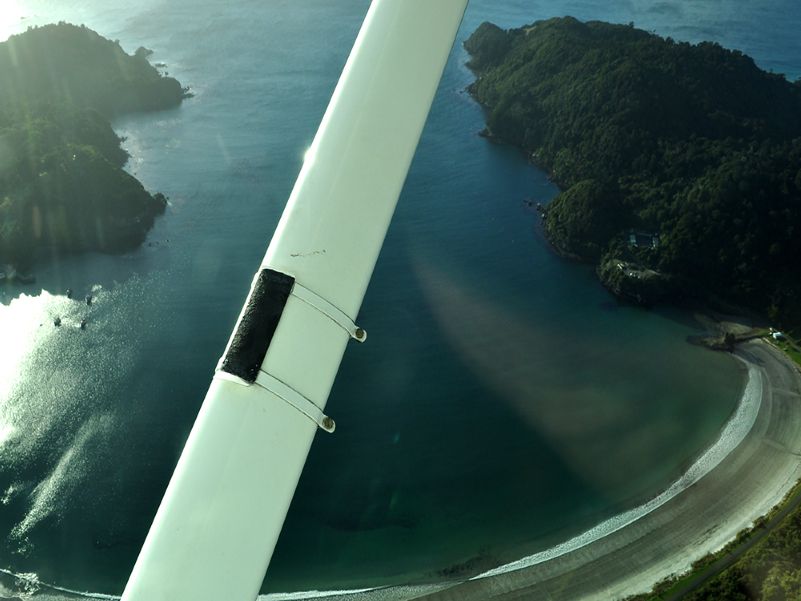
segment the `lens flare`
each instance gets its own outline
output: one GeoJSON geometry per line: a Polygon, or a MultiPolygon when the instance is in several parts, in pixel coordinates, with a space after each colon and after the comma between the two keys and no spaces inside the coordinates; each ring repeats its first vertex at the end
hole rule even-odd
{"type": "Polygon", "coordinates": [[[18,33],[24,29],[24,20],[26,15],[16,0],[3,0],[0,3],[0,41],[5,41],[11,35],[18,33]]]}

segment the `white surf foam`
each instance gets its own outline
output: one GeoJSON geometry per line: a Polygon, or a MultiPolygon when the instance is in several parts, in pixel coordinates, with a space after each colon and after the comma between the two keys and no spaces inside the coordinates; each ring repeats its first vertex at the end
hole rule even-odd
{"type": "Polygon", "coordinates": [[[350,596],[369,592],[376,589],[366,588],[360,589],[353,589],[337,591],[313,591],[289,593],[274,593],[263,595],[259,595],[258,601],[300,601],[308,599],[324,599],[339,596],[350,596]]]}
{"type": "Polygon", "coordinates": [[[761,404],[763,384],[761,371],[747,362],[748,375],[745,389],[736,410],[723,429],[716,442],[702,454],[681,477],[655,498],[635,508],[605,520],[592,528],[562,543],[548,549],[498,567],[475,576],[471,580],[479,579],[519,570],[551,560],[581,548],[620,530],[654,511],[697,482],[721,463],[745,438],[755,423],[761,404]]]}
{"type": "MultiPolygon", "coordinates": [[[[651,500],[631,510],[621,513],[558,545],[474,576],[471,580],[485,578],[526,568],[562,556],[603,538],[631,524],[660,507],[697,482],[721,463],[745,438],[755,423],[761,404],[763,385],[761,372],[751,364],[746,363],[748,370],[747,382],[742,396],[734,413],[722,430],[718,438],[691,466],[686,472],[663,492],[651,500]]],[[[312,599],[349,600],[399,600],[408,598],[409,593],[414,592],[416,596],[425,591],[431,592],[448,587],[452,583],[442,583],[441,585],[395,586],[325,591],[309,591],[290,593],[273,593],[259,596],[257,601],[296,601],[312,599]]],[[[35,574],[17,574],[0,568],[0,573],[22,579],[28,579],[38,587],[86,598],[112,600],[120,600],[119,596],[73,590],[41,582],[35,574]]]]}
{"type": "Polygon", "coordinates": [[[40,597],[39,593],[44,589],[65,593],[73,597],[112,600],[119,600],[120,597],[106,594],[72,590],[67,588],[42,582],[36,573],[16,573],[6,569],[0,568],[0,574],[11,577],[15,580],[15,588],[18,589],[7,593],[25,599],[35,596],[40,597]]]}

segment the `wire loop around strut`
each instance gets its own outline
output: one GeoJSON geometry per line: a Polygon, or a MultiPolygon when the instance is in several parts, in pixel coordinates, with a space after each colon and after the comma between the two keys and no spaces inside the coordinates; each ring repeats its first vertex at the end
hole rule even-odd
{"type": "Polygon", "coordinates": [[[333,433],[336,426],[335,421],[330,417],[324,414],[313,402],[297,391],[280,380],[264,371],[259,372],[254,384],[274,394],[293,407],[318,425],[322,429],[329,433],[333,433]]]}
{"type": "Polygon", "coordinates": [[[366,341],[367,335],[366,331],[354,323],[348,315],[322,297],[321,297],[295,280],[292,290],[290,294],[306,303],[333,321],[344,330],[355,340],[361,343],[366,341]]]}

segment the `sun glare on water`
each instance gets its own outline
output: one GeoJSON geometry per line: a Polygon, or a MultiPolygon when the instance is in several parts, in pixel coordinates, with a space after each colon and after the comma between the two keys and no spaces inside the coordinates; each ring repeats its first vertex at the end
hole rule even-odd
{"type": "Polygon", "coordinates": [[[25,372],[25,367],[29,357],[36,346],[48,332],[44,325],[52,321],[49,310],[53,297],[46,293],[34,297],[23,295],[13,300],[7,305],[0,305],[0,450],[14,433],[15,411],[12,400],[13,391],[19,384],[25,372]]]}

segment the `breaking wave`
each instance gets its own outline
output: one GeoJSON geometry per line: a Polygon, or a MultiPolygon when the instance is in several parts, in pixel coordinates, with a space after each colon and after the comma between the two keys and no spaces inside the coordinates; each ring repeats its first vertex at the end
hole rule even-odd
{"type": "Polygon", "coordinates": [[[574,551],[609,535],[629,525],[657,509],[697,482],[721,463],[745,438],[755,423],[761,404],[763,385],[761,372],[753,365],[746,363],[748,370],[747,382],[738,406],[732,416],[726,424],[717,440],[691,465],[689,469],[663,492],[649,501],[635,508],[617,515],[570,539],[553,547],[482,573],[471,579],[479,579],[515,571],[548,561],[574,551]]]}

